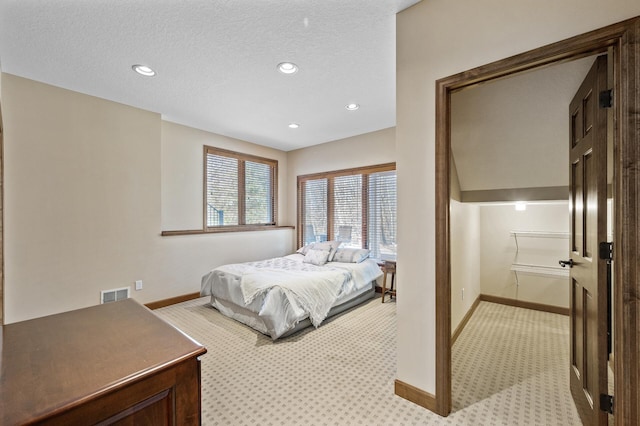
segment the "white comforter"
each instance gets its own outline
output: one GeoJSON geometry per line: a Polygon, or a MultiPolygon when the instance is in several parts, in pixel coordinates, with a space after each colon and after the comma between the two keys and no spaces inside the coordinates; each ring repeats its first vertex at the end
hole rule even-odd
{"type": "MultiPolygon", "coordinates": [[[[314,326],[319,326],[335,303],[347,295],[357,292],[382,274],[375,261],[368,259],[358,264],[331,262],[321,267],[302,262],[303,255],[294,254],[284,257],[249,263],[224,265],[213,270],[202,278],[201,295],[211,295],[213,305],[226,314],[224,303],[227,301],[253,312],[261,319],[260,324],[248,323],[253,327],[270,335],[275,339],[293,327],[299,321],[308,316],[314,326]]],[[[231,315],[239,320],[238,315],[231,315]]]]}

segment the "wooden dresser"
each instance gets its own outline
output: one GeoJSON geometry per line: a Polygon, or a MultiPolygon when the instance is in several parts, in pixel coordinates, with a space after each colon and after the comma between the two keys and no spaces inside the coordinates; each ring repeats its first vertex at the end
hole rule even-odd
{"type": "Polygon", "coordinates": [[[0,337],[0,425],[39,424],[73,425],[106,424],[133,425],[200,425],[201,402],[200,379],[200,356],[206,353],[206,349],[132,299],[120,301],[3,326],[0,337]]]}

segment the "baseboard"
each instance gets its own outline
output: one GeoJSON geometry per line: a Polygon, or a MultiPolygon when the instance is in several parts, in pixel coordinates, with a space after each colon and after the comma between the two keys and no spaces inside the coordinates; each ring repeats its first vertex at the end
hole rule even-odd
{"type": "Polygon", "coordinates": [[[178,303],[198,298],[200,297],[200,293],[198,292],[196,293],[192,293],[162,300],[145,304],[146,307],[152,310],[157,309],[178,303]]]}
{"type": "Polygon", "coordinates": [[[436,413],[437,413],[437,404],[435,396],[427,392],[401,381],[396,379],[395,382],[395,394],[420,406],[436,413]]]}
{"type": "Polygon", "coordinates": [[[570,309],[562,307],[556,306],[523,301],[484,294],[480,294],[479,298],[481,301],[485,301],[495,303],[517,307],[535,310],[564,315],[568,316],[570,313],[570,309]]]}
{"type": "Polygon", "coordinates": [[[452,335],[451,338],[451,345],[453,345],[468,322],[472,316],[480,302],[480,295],[475,300],[472,305],[463,318],[452,335]]]}

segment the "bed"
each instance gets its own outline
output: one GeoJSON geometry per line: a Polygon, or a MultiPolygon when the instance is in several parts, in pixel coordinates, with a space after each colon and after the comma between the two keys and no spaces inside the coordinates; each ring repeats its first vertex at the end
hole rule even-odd
{"type": "Polygon", "coordinates": [[[247,325],[275,340],[289,335],[310,325],[317,327],[327,318],[359,304],[375,296],[375,280],[381,276],[381,271],[376,261],[368,258],[368,250],[360,249],[338,248],[335,242],[311,243],[291,255],[255,262],[221,265],[202,277],[201,296],[211,296],[211,305],[223,314],[247,325]]]}

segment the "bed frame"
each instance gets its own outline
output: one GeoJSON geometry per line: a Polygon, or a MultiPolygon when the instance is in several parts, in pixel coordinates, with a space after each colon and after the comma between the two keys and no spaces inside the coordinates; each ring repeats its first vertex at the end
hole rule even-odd
{"type": "MultiPolygon", "coordinates": [[[[353,298],[331,308],[325,320],[333,316],[335,316],[360,304],[375,297],[375,281],[372,281],[369,285],[369,289],[353,298]]],[[[307,318],[297,323],[295,327],[283,334],[280,338],[284,338],[312,325],[310,319],[307,318]]]]}
{"type": "MultiPolygon", "coordinates": [[[[221,305],[220,307],[212,306],[215,309],[219,310],[222,314],[235,320],[263,335],[270,337],[270,335],[265,333],[244,321],[252,319],[258,319],[261,321],[256,313],[249,310],[232,302],[220,299],[215,300],[221,305]],[[222,312],[221,309],[233,311],[234,316],[230,316],[222,312]],[[235,315],[240,315],[244,318],[239,318],[235,315]]],[[[376,281],[374,280],[365,287],[363,291],[362,288],[353,298],[346,300],[339,304],[332,307],[324,320],[342,313],[375,297],[375,287],[376,281]]],[[[308,317],[299,321],[295,326],[277,338],[280,339],[287,337],[295,333],[312,325],[311,321],[308,317]]]]}

